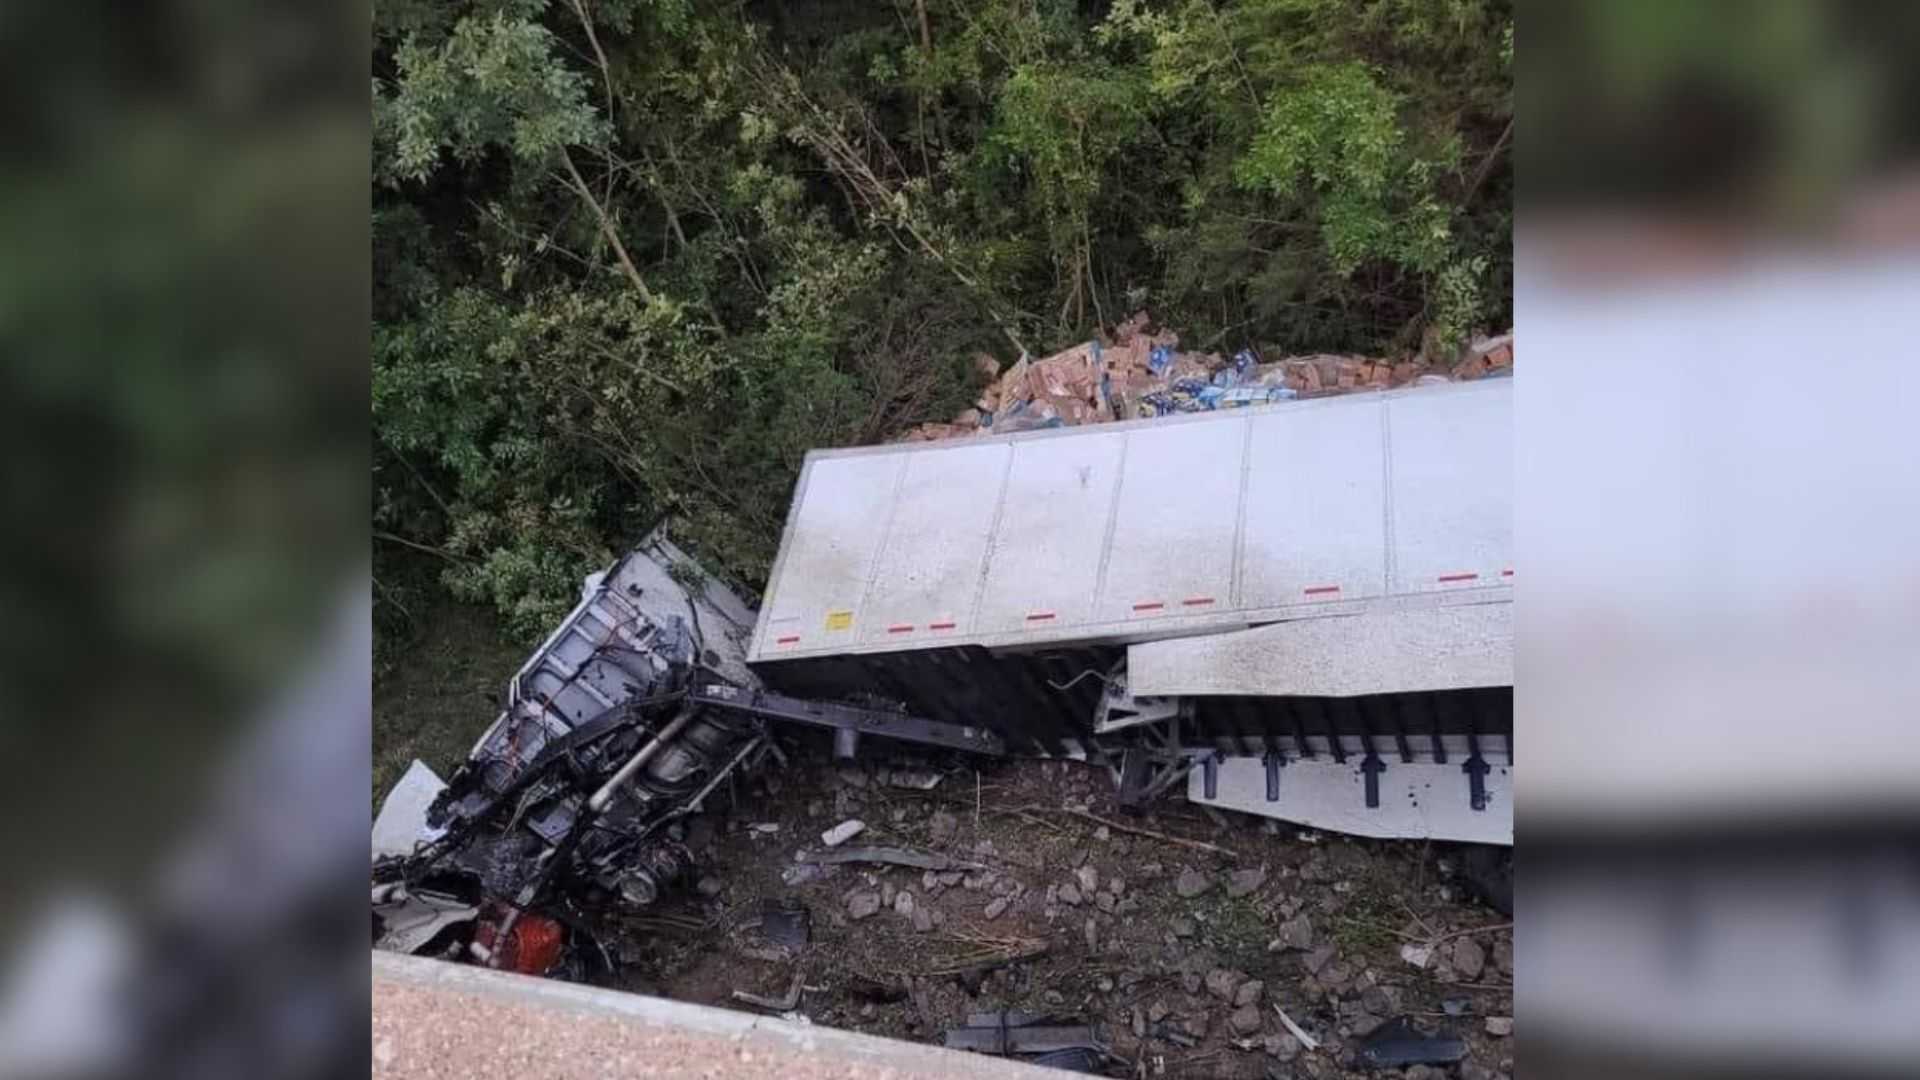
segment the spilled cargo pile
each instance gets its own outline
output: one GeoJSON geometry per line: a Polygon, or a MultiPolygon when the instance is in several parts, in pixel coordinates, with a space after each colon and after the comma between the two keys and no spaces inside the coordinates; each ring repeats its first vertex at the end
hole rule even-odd
{"type": "Polygon", "coordinates": [[[975,405],[947,423],[925,423],[906,431],[894,441],[931,441],[1189,413],[1404,386],[1422,381],[1458,381],[1511,373],[1514,361],[1513,333],[1477,338],[1453,355],[1429,357],[1427,351],[1398,361],[1349,355],[1312,354],[1265,362],[1249,347],[1230,355],[1180,351],[1177,332],[1149,329],[1149,317],[1141,312],[1107,334],[1037,361],[1023,357],[1002,373],[989,357],[979,357],[982,375],[988,381],[975,405]]]}

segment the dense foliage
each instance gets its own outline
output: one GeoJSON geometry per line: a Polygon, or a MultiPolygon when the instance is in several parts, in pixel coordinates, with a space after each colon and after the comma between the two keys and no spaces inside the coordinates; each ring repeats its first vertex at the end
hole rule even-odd
{"type": "Polygon", "coordinates": [[[901,0],[727,5],[678,0],[403,0],[380,7],[374,32],[374,515],[382,590],[399,610],[400,557],[437,560],[446,587],[499,606],[519,633],[536,634],[568,603],[580,574],[663,518],[714,567],[751,585],[766,573],[800,456],[811,446],[859,443],[966,406],[978,381],[973,355],[1042,354],[1143,307],[1198,347],[1404,351],[1510,320],[1512,20],[1498,0],[1118,0],[1109,6],[1040,0],[901,0]]]}

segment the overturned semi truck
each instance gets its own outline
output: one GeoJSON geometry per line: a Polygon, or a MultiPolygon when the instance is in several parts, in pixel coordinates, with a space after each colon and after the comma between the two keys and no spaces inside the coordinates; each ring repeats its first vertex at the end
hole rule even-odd
{"type": "Polygon", "coordinates": [[[1512,380],[1504,378],[1294,402],[1261,408],[941,442],[817,451],[807,457],[748,652],[748,664],[769,687],[798,696],[876,693],[933,720],[987,728],[1016,752],[1094,759],[1112,765],[1124,806],[1184,780],[1189,800],[1357,834],[1512,843],[1512,380]]]}
{"type": "Polygon", "coordinates": [[[603,943],[610,923],[692,876],[684,825],[722,784],[783,754],[777,734],[811,728],[830,733],[835,754],[853,758],[880,741],[972,755],[1072,757],[1108,766],[1122,806],[1136,806],[1183,782],[1188,800],[1361,835],[1512,844],[1511,381],[1497,380],[1302,401],[1261,408],[935,443],[814,451],[805,461],[768,588],[757,612],[659,533],[586,583],[579,602],[508,683],[505,706],[446,782],[417,765],[389,797],[374,825],[375,944],[400,951],[453,952],[495,967],[588,979],[617,962],[603,943]]]}

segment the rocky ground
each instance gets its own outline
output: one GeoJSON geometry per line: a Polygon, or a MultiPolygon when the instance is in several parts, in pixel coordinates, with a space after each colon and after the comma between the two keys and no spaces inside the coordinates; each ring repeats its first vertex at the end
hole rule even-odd
{"type": "Polygon", "coordinates": [[[698,819],[688,838],[704,868],[697,887],[634,924],[620,947],[624,987],[737,1009],[736,990],[778,999],[800,985],[794,1012],[820,1024],[933,1043],[973,1014],[1012,1008],[1098,1026],[1111,1050],[1109,1075],[1186,1077],[1497,1076],[1511,1073],[1512,940],[1507,918],[1476,900],[1460,874],[1460,852],[1448,845],[1358,840],[1235,815],[1211,815],[1174,798],[1134,818],[1117,811],[1109,772],[1074,762],[1010,762],[981,771],[950,764],[930,790],[925,762],[911,770],[798,761],[745,784],[737,812],[698,819]],[[1365,1070],[1352,1060],[1360,1039],[1393,1016],[1466,1040],[1469,1056],[1455,1067],[1365,1070]],[[889,845],[961,859],[979,866],[945,870],[795,862],[797,851],[823,851],[822,833],[852,819],[865,826],[847,845],[889,845]],[[811,940],[795,947],[769,939],[768,906],[803,906],[810,914],[811,940]],[[1275,1006],[1320,1044],[1311,1051],[1289,1032],[1275,1006]]]}

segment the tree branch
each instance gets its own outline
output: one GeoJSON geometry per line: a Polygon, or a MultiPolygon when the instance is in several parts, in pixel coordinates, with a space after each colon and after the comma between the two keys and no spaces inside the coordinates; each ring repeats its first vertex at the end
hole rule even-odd
{"type": "Polygon", "coordinates": [[[1494,146],[1483,160],[1460,201],[1463,208],[1471,204],[1480,187],[1489,177],[1495,162],[1509,143],[1514,129],[1514,120],[1511,118],[1494,146]]]}
{"type": "Polygon", "coordinates": [[[594,196],[576,167],[566,149],[562,147],[561,156],[571,180],[570,186],[593,210],[603,234],[612,246],[625,273],[638,292],[643,302],[651,303],[654,296],[645,283],[622,242],[606,210],[594,196]]]}

